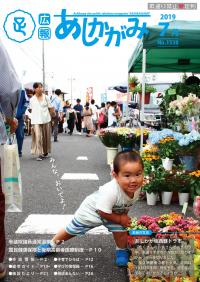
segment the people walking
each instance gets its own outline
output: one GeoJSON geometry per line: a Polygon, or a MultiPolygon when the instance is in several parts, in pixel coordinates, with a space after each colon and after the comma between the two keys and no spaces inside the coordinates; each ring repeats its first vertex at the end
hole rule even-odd
{"type": "Polygon", "coordinates": [[[98,112],[97,108],[95,104],[95,100],[93,99],[92,98],[90,107],[92,111],[92,115],[93,129],[94,133],[96,132],[97,128],[98,113],[98,112]]]}
{"type": "Polygon", "coordinates": [[[76,125],[76,129],[79,133],[80,134],[81,134],[82,126],[82,122],[83,106],[79,103],[81,103],[81,100],[79,99],[76,100],[77,103],[74,107],[75,112],[76,110],[77,120],[76,125]]]}
{"type": "Polygon", "coordinates": [[[85,106],[83,111],[83,115],[84,119],[83,119],[85,127],[87,131],[87,132],[86,136],[89,137],[91,137],[93,132],[93,126],[92,115],[92,111],[90,107],[89,108],[89,103],[87,102],[85,106]]]}
{"type": "Polygon", "coordinates": [[[76,112],[71,106],[71,104],[69,104],[69,107],[67,109],[67,118],[68,130],[69,128],[68,134],[71,135],[73,134],[74,127],[76,122],[77,122],[77,117],[76,112]]]}
{"type": "Polygon", "coordinates": [[[101,104],[101,107],[99,111],[99,115],[97,125],[98,123],[98,130],[102,129],[100,128],[105,128],[107,127],[106,118],[107,120],[106,111],[105,104],[103,101],[101,104]]]}
{"type": "Polygon", "coordinates": [[[115,110],[116,104],[116,102],[114,101],[112,101],[109,107],[108,112],[108,127],[116,127],[117,125],[117,117],[116,119],[117,114],[115,110]]]}
{"type": "Polygon", "coordinates": [[[29,99],[27,95],[25,90],[22,90],[20,95],[19,104],[18,102],[16,117],[18,121],[18,126],[16,130],[16,136],[18,148],[18,151],[19,157],[22,157],[22,149],[24,138],[24,134],[25,114],[26,110],[28,107],[29,103],[29,99]]]}
{"type": "Polygon", "coordinates": [[[63,119],[62,118],[62,115],[63,111],[61,99],[60,101],[59,97],[62,93],[60,89],[56,89],[54,93],[53,91],[53,94],[50,99],[51,100],[51,104],[54,108],[56,113],[55,117],[52,117],[52,130],[54,138],[54,142],[57,142],[58,140],[58,128],[59,120],[63,119]]]}
{"type": "Polygon", "coordinates": [[[43,87],[42,83],[35,82],[33,85],[34,91],[35,91],[35,95],[30,99],[30,105],[29,107],[31,111],[32,137],[31,153],[32,155],[36,155],[38,161],[42,161],[51,151],[51,117],[49,111],[49,109],[53,107],[52,106],[49,97],[43,93],[43,87]]]}

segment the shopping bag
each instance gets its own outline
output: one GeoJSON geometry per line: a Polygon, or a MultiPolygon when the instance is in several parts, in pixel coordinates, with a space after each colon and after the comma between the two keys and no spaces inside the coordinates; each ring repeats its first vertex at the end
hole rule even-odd
{"type": "Polygon", "coordinates": [[[22,212],[22,183],[21,178],[20,165],[17,146],[16,144],[12,144],[12,145],[5,144],[4,146],[4,150],[3,171],[3,192],[5,196],[5,200],[6,210],[8,212],[22,212]]]}

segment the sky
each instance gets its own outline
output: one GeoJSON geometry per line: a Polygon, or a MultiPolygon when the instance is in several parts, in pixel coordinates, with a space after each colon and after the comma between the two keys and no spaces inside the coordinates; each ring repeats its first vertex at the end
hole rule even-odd
{"type": "MultiPolygon", "coordinates": [[[[59,18],[53,15],[60,14],[62,9],[67,9],[67,14],[80,13],[125,13],[148,12],[147,6],[148,2],[160,3],[163,2],[169,2],[182,3],[178,0],[165,1],[161,0],[148,1],[144,0],[59,0],[0,0],[0,37],[3,43],[6,47],[10,55],[17,72],[21,80],[24,84],[35,81],[42,81],[42,41],[38,39],[37,31],[39,26],[37,20],[39,13],[50,13],[52,21],[51,24],[52,36],[50,40],[46,40],[44,45],[45,53],[45,60],[46,80],[50,88],[60,88],[71,95],[71,89],[75,98],[85,96],[86,87],[94,87],[94,96],[99,99],[100,95],[105,92],[108,86],[126,84],[128,76],[128,61],[139,40],[135,37],[121,41],[120,47],[115,47],[113,42],[108,48],[104,46],[106,39],[105,35],[98,43],[91,47],[87,47],[83,45],[81,38],[74,40],[70,34],[67,39],[60,40],[55,37],[55,29],[59,22],[59,18]],[[15,42],[7,38],[3,26],[6,16],[10,13],[19,9],[31,13],[36,23],[36,31],[31,39],[21,43],[15,42]]],[[[153,11],[150,18],[139,18],[139,25],[146,21],[148,25],[156,25],[160,20],[161,13],[167,14],[171,14],[171,11],[153,11]]],[[[188,19],[195,20],[199,20],[199,10],[197,11],[175,11],[176,19],[183,20],[188,19]]],[[[122,25],[127,24],[127,18],[121,17],[115,18],[110,17],[106,18],[98,18],[99,20],[106,21],[118,31],[122,25]]],[[[180,75],[174,76],[167,76],[167,79],[175,80],[179,79],[180,75]]],[[[157,74],[155,79],[163,81],[166,77],[157,74]]],[[[199,5],[200,0],[192,1],[185,0],[184,3],[194,3],[198,2],[199,5]]],[[[80,25],[83,18],[79,18],[80,25]]]]}

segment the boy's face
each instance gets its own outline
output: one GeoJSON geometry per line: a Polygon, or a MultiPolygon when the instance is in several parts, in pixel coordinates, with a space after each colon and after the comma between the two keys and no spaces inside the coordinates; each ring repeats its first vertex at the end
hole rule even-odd
{"type": "Polygon", "coordinates": [[[141,164],[139,163],[141,162],[127,162],[121,161],[120,164],[120,170],[118,174],[117,175],[114,171],[113,174],[113,175],[117,181],[122,190],[130,197],[132,198],[134,196],[134,192],[139,189],[142,185],[143,181],[143,169],[141,164]]]}

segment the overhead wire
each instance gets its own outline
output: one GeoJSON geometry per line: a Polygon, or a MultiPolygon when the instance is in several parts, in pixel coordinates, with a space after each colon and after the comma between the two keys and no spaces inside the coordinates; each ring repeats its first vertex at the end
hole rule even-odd
{"type": "MultiPolygon", "coordinates": [[[[33,62],[40,70],[43,70],[42,65],[42,63],[38,61],[40,60],[36,55],[28,53],[25,49],[15,42],[15,46],[17,46],[22,52],[23,53],[27,56],[29,60],[33,62]]],[[[1,27],[0,30],[4,32],[4,31],[1,27]]]]}

